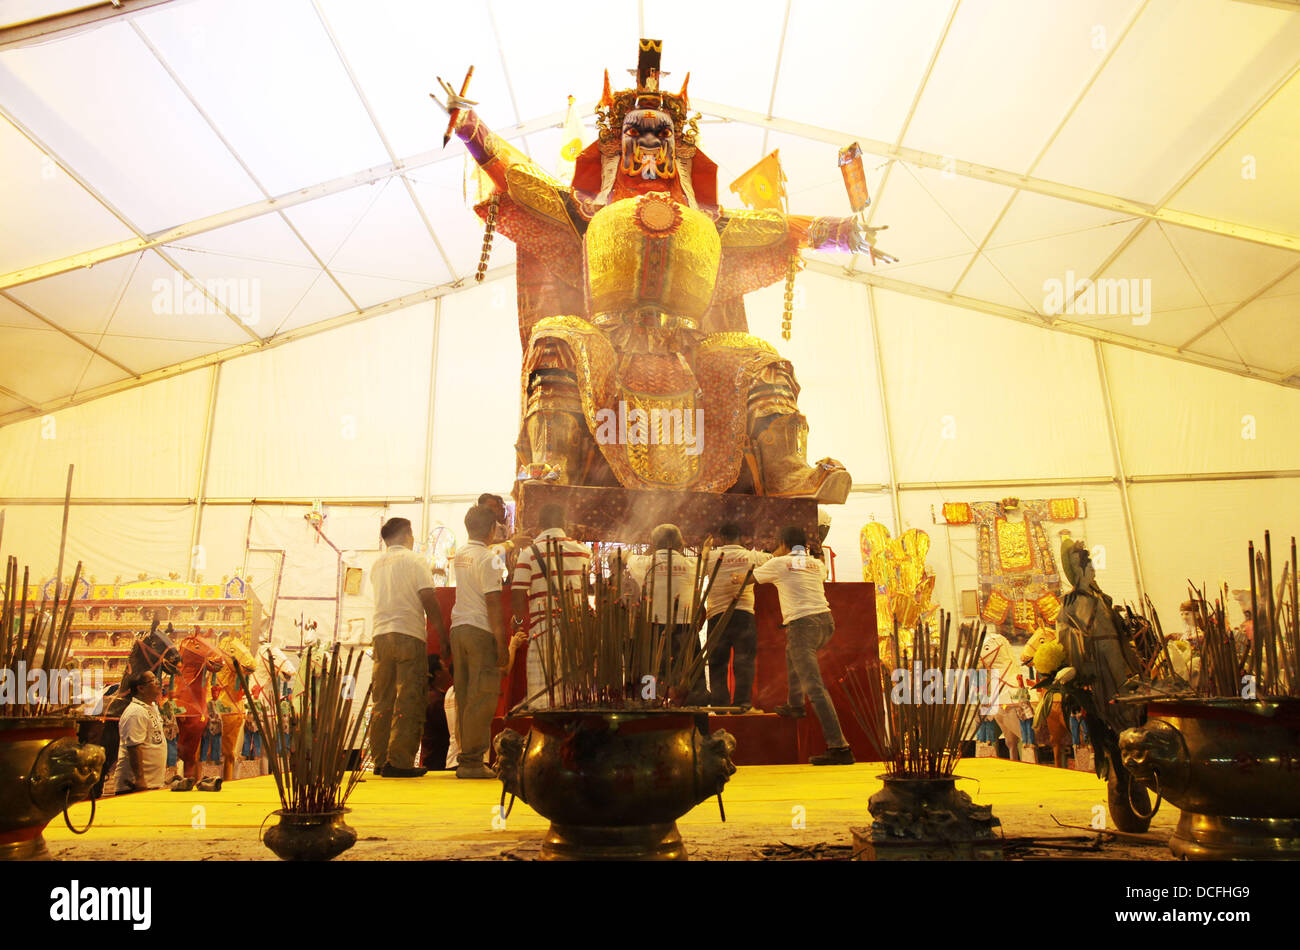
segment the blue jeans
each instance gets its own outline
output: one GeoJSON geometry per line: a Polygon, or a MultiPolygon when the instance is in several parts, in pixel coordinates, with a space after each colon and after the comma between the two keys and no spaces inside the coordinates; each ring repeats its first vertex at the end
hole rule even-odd
{"type": "MultiPolygon", "coordinates": [[[[742,706],[750,704],[756,671],[757,633],[754,613],[738,609],[733,612],[726,628],[713,646],[708,659],[710,686],[710,704],[718,706],[742,706]],[[731,696],[728,689],[728,665],[734,662],[735,694],[731,696]]],[[[709,636],[712,637],[716,625],[720,624],[723,614],[718,614],[709,620],[709,636]]]]}
{"type": "Polygon", "coordinates": [[[840,748],[848,745],[821,674],[817,659],[817,652],[825,647],[834,634],[834,621],[831,613],[827,611],[791,621],[787,626],[787,647],[786,651],[789,705],[794,708],[803,708],[806,699],[810,701],[821,726],[827,748],[840,748]]]}
{"type": "Polygon", "coordinates": [[[1023,719],[1020,721],[1021,741],[1027,745],[1031,745],[1035,743],[1035,738],[1032,719],[1023,719]]]}
{"type": "Polygon", "coordinates": [[[1077,746],[1088,740],[1088,735],[1086,723],[1084,719],[1072,715],[1067,718],[1073,745],[1077,746]]]}
{"type": "Polygon", "coordinates": [[[167,753],[166,758],[166,765],[169,767],[176,765],[178,758],[178,742],[175,738],[166,740],[167,753]]]}
{"type": "Polygon", "coordinates": [[[201,739],[199,757],[200,762],[221,763],[221,733],[213,733],[206,728],[201,739]]]}
{"type": "Polygon", "coordinates": [[[261,737],[260,733],[245,728],[242,754],[245,759],[256,759],[260,757],[261,751],[261,737]]]}

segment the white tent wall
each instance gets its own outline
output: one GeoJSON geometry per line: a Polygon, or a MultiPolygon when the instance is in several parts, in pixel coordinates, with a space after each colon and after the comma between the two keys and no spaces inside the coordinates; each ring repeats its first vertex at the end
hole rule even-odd
{"type": "MultiPolygon", "coordinates": [[[[1130,490],[1135,526],[1147,589],[1167,630],[1178,627],[1177,608],[1188,596],[1188,583],[1209,588],[1211,597],[1225,582],[1231,590],[1249,589],[1247,542],[1252,539],[1262,551],[1265,530],[1271,531],[1276,582],[1283,561],[1290,559],[1290,538],[1300,533],[1300,477],[1222,481],[1202,481],[1133,485],[1130,490]]],[[[1229,606],[1230,618],[1235,614],[1235,606],[1229,606]]]]}
{"type": "Polygon", "coordinates": [[[224,364],[215,413],[206,494],[213,497],[418,497],[422,492],[432,330],[436,303],[426,303],[224,364]]]}
{"type": "MultiPolygon", "coordinates": [[[[110,584],[119,576],[123,582],[135,580],[141,574],[166,577],[173,572],[184,578],[188,569],[193,507],[185,505],[76,505],[71,508],[63,577],[70,578],[77,562],[83,562],[83,577],[110,584]]],[[[17,555],[20,569],[29,566],[33,584],[54,577],[57,564],[62,513],[60,505],[6,504],[3,553],[17,555]]]]}
{"type": "Polygon", "coordinates": [[[63,498],[68,464],[75,464],[73,491],[79,498],[191,498],[195,495],[211,376],[211,369],[190,373],[0,428],[0,496],[63,498]]]}
{"type": "Polygon", "coordinates": [[[519,339],[514,280],[509,276],[442,299],[437,338],[436,375],[432,425],[433,442],[430,489],[433,496],[476,496],[484,491],[507,493],[515,475],[515,442],[519,434],[521,345],[519,339]]]}

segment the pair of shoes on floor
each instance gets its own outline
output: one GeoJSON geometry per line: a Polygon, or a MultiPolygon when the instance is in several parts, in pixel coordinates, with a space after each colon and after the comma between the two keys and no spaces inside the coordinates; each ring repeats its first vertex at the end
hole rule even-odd
{"type": "Polygon", "coordinates": [[[221,777],[205,777],[194,786],[196,790],[207,792],[220,792],[224,781],[221,777]]]}
{"type": "Polygon", "coordinates": [[[755,709],[752,704],[744,703],[735,705],[737,706],[729,711],[729,715],[744,715],[760,711],[755,709]]]}
{"type": "Polygon", "coordinates": [[[396,777],[419,777],[423,776],[427,773],[427,769],[420,767],[401,767],[390,764],[385,764],[379,773],[383,777],[391,778],[396,777]]]}
{"type": "Polygon", "coordinates": [[[456,767],[455,775],[459,779],[494,779],[498,777],[489,767],[481,763],[476,764],[464,765],[456,767]]]}
{"type": "Polygon", "coordinates": [[[172,778],[169,786],[171,791],[178,792],[184,792],[192,790],[195,786],[193,778],[177,775],[172,778]]]}
{"type": "Polygon", "coordinates": [[[792,706],[788,704],[783,704],[776,707],[774,711],[776,714],[785,718],[792,718],[797,719],[806,717],[806,708],[803,706],[792,706]]]}
{"type": "Polygon", "coordinates": [[[841,765],[850,765],[855,764],[855,759],[849,746],[827,748],[826,753],[810,756],[810,764],[818,766],[841,765]]]}

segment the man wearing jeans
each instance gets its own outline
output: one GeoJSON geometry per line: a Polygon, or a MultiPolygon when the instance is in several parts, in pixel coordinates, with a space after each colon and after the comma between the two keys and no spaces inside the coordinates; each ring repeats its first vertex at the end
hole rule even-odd
{"type": "Polygon", "coordinates": [[[834,633],[834,623],[824,591],[827,569],[821,561],[808,554],[806,532],[798,526],[788,526],[781,533],[781,543],[774,557],[754,570],[754,580],[759,583],[772,583],[777,587],[784,625],[787,629],[787,670],[789,694],[788,704],[775,710],[782,715],[796,718],[804,716],[805,697],[811,701],[824,735],[828,751],[810,758],[812,765],[848,765],[855,761],[822,678],[816,653],[827,645],[834,633]]]}
{"type": "Polygon", "coordinates": [[[757,631],[754,613],[754,587],[747,583],[749,569],[765,563],[772,556],[740,545],[741,529],[735,522],[726,522],[717,529],[721,546],[712,549],[704,570],[705,576],[714,578],[706,599],[709,639],[715,639],[714,631],[734,601],[735,607],[726,628],[711,646],[709,658],[710,704],[714,706],[736,706],[738,712],[752,711],[751,696],[756,673],[757,631]],[[733,697],[728,688],[728,665],[734,668],[735,692],[733,697]]]}
{"type": "Polygon", "coordinates": [[[494,554],[487,545],[497,521],[496,514],[487,507],[476,505],[466,513],[465,524],[470,540],[455,555],[456,600],[452,611],[450,636],[453,661],[453,678],[457,709],[456,726],[459,750],[455,777],[462,779],[492,779],[497,776],[483,763],[490,739],[491,722],[496,707],[502,676],[510,667],[510,657],[503,609],[501,569],[494,554]]]}
{"type": "Polygon", "coordinates": [[[419,777],[427,771],[415,763],[422,736],[426,711],[428,657],[426,616],[438,633],[443,656],[448,655],[448,636],[435,595],[431,568],[413,549],[414,539],[409,520],[402,518],[389,519],[380,530],[387,549],[373,564],[370,578],[374,596],[373,683],[374,701],[369,738],[376,774],[388,777],[419,777]]]}

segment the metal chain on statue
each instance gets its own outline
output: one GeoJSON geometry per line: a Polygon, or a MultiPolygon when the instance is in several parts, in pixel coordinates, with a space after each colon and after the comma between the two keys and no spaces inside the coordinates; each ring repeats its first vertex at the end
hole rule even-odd
{"type": "Polygon", "coordinates": [[[476,282],[481,283],[485,279],[499,208],[500,199],[499,195],[493,195],[488,202],[488,209],[486,219],[484,237],[480,259],[475,277],[476,282]]]}
{"type": "Polygon", "coordinates": [[[785,282],[784,297],[784,307],[782,323],[782,338],[787,341],[791,339],[791,331],[793,311],[793,302],[794,284],[798,268],[799,256],[797,250],[791,256],[785,282]]]}

